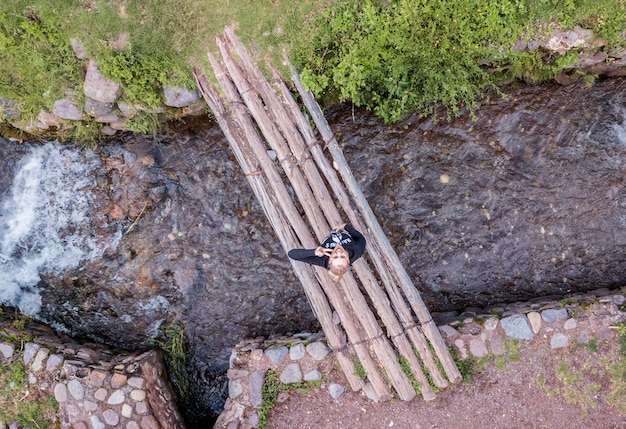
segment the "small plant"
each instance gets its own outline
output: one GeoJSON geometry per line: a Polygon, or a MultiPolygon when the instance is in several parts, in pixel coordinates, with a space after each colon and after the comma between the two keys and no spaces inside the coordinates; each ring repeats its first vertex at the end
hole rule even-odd
{"type": "Polygon", "coordinates": [[[159,347],[164,351],[166,364],[169,373],[173,383],[182,401],[186,401],[189,397],[189,381],[186,370],[186,360],[184,346],[184,330],[182,326],[177,324],[169,324],[162,330],[166,340],[153,339],[148,342],[159,347]]]}
{"type": "Polygon", "coordinates": [[[520,360],[519,351],[521,346],[521,342],[511,338],[505,339],[504,346],[505,352],[508,362],[516,362],[520,360]]]}
{"type": "Polygon", "coordinates": [[[278,394],[282,391],[296,391],[303,395],[320,386],[323,384],[323,380],[309,381],[287,384],[281,382],[278,377],[275,371],[270,369],[266,372],[264,382],[262,389],[262,401],[258,411],[259,421],[259,428],[264,429],[267,425],[271,411],[277,402],[278,394]]]}
{"type": "Polygon", "coordinates": [[[259,421],[259,428],[264,429],[268,422],[270,413],[276,402],[279,391],[279,380],[274,370],[268,370],[265,375],[265,380],[262,389],[262,401],[258,411],[259,421]]]}
{"type": "Polygon", "coordinates": [[[563,387],[561,392],[567,403],[580,405],[583,413],[583,417],[587,416],[589,407],[595,407],[597,403],[594,399],[596,395],[601,389],[601,385],[597,383],[587,383],[582,372],[576,369],[572,369],[566,362],[560,362],[557,367],[556,375],[558,380],[562,381],[563,387]]]}
{"type": "Polygon", "coordinates": [[[367,372],[359,360],[355,357],[354,367],[355,369],[355,374],[361,381],[365,381],[367,378],[367,372]]]}
{"type": "Polygon", "coordinates": [[[402,371],[408,378],[415,391],[418,396],[421,394],[421,385],[416,379],[412,372],[410,363],[407,358],[401,355],[398,358],[402,371]]]}
{"type": "Polygon", "coordinates": [[[468,355],[466,359],[461,359],[455,347],[449,347],[450,353],[457,366],[462,377],[462,382],[470,382],[475,371],[476,360],[472,355],[468,355]]]}

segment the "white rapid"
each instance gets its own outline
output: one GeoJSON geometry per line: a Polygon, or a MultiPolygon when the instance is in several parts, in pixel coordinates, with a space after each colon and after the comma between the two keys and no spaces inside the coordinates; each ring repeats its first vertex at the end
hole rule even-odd
{"type": "Polygon", "coordinates": [[[77,267],[84,260],[100,257],[104,249],[91,238],[83,233],[83,225],[89,222],[90,187],[94,186],[91,171],[99,165],[99,158],[91,151],[64,148],[60,143],[48,143],[44,145],[33,145],[29,153],[20,160],[10,188],[2,196],[0,207],[0,303],[17,307],[26,315],[36,315],[41,305],[38,285],[42,271],[57,273],[69,268],[77,267]]]}

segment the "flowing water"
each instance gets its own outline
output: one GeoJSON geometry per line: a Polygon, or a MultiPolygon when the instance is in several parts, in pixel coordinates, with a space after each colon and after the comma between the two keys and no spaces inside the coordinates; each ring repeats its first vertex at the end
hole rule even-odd
{"type": "MultiPolygon", "coordinates": [[[[144,348],[164,324],[177,323],[185,327],[188,365],[194,402],[185,410],[191,422],[201,422],[220,410],[226,394],[223,375],[233,345],[244,339],[319,329],[291,267],[218,128],[199,120],[184,124],[156,139],[128,134],[92,151],[50,143],[44,145],[0,143],[0,247],[0,300],[74,335],[128,349],[144,348]]],[[[486,308],[502,303],[606,287],[622,287],[626,279],[626,123],[626,80],[610,79],[587,89],[580,85],[529,87],[508,90],[508,100],[492,95],[481,103],[474,121],[467,115],[434,124],[431,118],[411,115],[390,126],[368,113],[340,105],[326,113],[362,190],[431,311],[461,310],[469,306],[486,308]]]]}

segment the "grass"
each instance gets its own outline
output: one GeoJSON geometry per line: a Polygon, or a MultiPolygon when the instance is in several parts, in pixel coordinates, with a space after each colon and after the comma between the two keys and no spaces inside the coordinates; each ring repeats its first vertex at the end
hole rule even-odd
{"type": "Polygon", "coordinates": [[[37,386],[30,386],[26,369],[20,360],[5,364],[0,364],[0,421],[9,423],[15,421],[22,427],[41,429],[53,427],[58,407],[53,395],[42,395],[37,386]]]}
{"type": "MultiPolygon", "coordinates": [[[[102,73],[120,83],[123,89],[122,101],[152,107],[161,106],[163,85],[193,86],[192,67],[198,64],[207,67],[206,51],[215,50],[214,37],[222,33],[226,25],[237,24],[237,33],[244,42],[254,42],[259,51],[279,66],[283,48],[288,49],[294,37],[301,37],[302,22],[313,10],[320,9],[323,2],[312,0],[291,1],[275,0],[271,2],[182,0],[109,1],[105,0],[55,0],[35,2],[28,0],[5,0],[0,8],[0,97],[17,102],[22,122],[32,121],[41,109],[51,110],[55,100],[68,96],[80,103],[86,61],[76,58],[69,41],[75,39],[82,45],[88,57],[96,61],[102,73]]],[[[145,117],[130,124],[134,132],[154,132],[155,125],[172,118],[167,116],[149,118],[145,117]]],[[[98,134],[99,124],[79,129],[78,138],[87,139],[98,134]]],[[[61,137],[75,137],[71,131],[62,130],[61,137]]]]}
{"type": "MultiPolygon", "coordinates": [[[[50,110],[55,100],[66,96],[82,102],[82,84],[86,62],[76,57],[70,44],[71,40],[79,41],[88,57],[96,61],[102,73],[120,83],[123,89],[122,101],[143,106],[148,112],[162,103],[162,90],[165,85],[193,86],[191,67],[198,64],[211,75],[206,58],[206,51],[215,51],[214,39],[228,25],[236,25],[236,32],[244,43],[253,47],[253,53],[261,66],[266,59],[286,74],[281,56],[284,49],[302,73],[303,80],[321,100],[348,101],[371,110],[387,121],[395,121],[404,113],[417,110],[434,113],[443,110],[443,118],[456,115],[465,107],[473,110],[477,99],[487,92],[497,91],[500,80],[520,79],[536,82],[554,78],[559,71],[577,59],[577,50],[562,56],[537,52],[513,53],[514,40],[545,37],[552,30],[543,23],[550,22],[567,29],[577,25],[592,30],[611,47],[624,46],[620,34],[625,30],[626,6],[622,0],[448,0],[444,2],[433,0],[274,0],[270,2],[186,0],[109,1],[105,0],[5,0],[0,11],[0,98],[17,102],[22,123],[33,120],[42,108],[50,110]],[[488,72],[479,59],[490,63],[488,72]]],[[[142,115],[129,124],[134,132],[157,132],[164,121],[173,118],[166,113],[142,115]]],[[[60,137],[86,139],[97,134],[101,125],[92,123],[87,126],[58,130],[60,137]]],[[[592,74],[584,80],[591,85],[596,78],[592,74]]]]}
{"type": "Polygon", "coordinates": [[[189,400],[189,380],[186,369],[186,358],[184,346],[184,329],[181,325],[175,324],[169,324],[162,328],[164,339],[152,339],[151,344],[159,347],[164,351],[167,370],[179,396],[180,401],[185,402],[189,400]]]}

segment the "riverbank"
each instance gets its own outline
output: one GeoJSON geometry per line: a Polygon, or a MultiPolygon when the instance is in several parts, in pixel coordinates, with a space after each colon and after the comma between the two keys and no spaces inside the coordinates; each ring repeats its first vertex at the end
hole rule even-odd
{"type": "Polygon", "coordinates": [[[621,327],[626,319],[624,292],[602,289],[557,300],[546,298],[487,309],[467,309],[463,313],[433,314],[448,344],[457,352],[459,365],[467,378],[465,382],[443,389],[435,400],[428,402],[422,400],[378,402],[368,389],[353,393],[330,354],[314,356],[306,351],[322,348],[319,336],[306,335],[263,341],[249,341],[234,347],[229,374],[229,400],[215,427],[233,429],[264,427],[277,429],[300,428],[434,428],[524,427],[577,428],[620,427],[626,417],[626,394],[623,376],[626,363],[626,351],[620,349],[624,333],[621,327]],[[269,378],[276,387],[273,396],[263,382],[269,378]]]}

